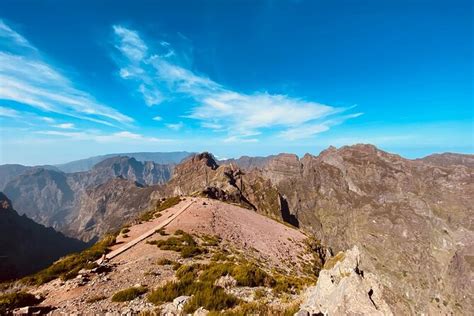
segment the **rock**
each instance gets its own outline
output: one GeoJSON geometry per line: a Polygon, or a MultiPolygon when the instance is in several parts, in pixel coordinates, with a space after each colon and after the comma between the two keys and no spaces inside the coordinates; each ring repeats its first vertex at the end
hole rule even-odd
{"type": "Polygon", "coordinates": [[[299,310],[296,314],[295,312],[294,316],[310,316],[309,312],[306,310],[303,309],[299,310]]]}
{"type": "Polygon", "coordinates": [[[304,315],[305,310],[312,315],[316,314],[333,315],[353,314],[358,315],[393,315],[392,311],[389,306],[382,297],[382,288],[378,279],[374,274],[365,272],[360,270],[360,254],[356,245],[350,250],[346,251],[345,253],[341,252],[327,261],[323,270],[321,270],[318,280],[317,285],[308,289],[305,294],[305,299],[302,304],[300,312],[304,315]]]}
{"type": "Polygon", "coordinates": [[[54,310],[54,307],[50,306],[29,306],[25,307],[19,308],[13,311],[13,315],[45,315],[54,310]]]}
{"type": "Polygon", "coordinates": [[[220,277],[217,281],[216,279],[215,285],[225,289],[233,288],[236,287],[237,283],[237,282],[233,277],[229,275],[227,275],[220,277]]]}
{"type": "Polygon", "coordinates": [[[202,307],[199,307],[193,314],[193,316],[204,316],[208,314],[210,312],[202,307]]]}
{"type": "Polygon", "coordinates": [[[188,302],[191,297],[192,296],[179,296],[173,300],[173,304],[178,311],[182,311],[184,307],[184,305],[188,302]]]}

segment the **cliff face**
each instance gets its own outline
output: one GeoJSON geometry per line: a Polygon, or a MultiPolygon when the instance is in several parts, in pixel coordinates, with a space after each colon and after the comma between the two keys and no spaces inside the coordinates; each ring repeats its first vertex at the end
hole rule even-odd
{"type": "Polygon", "coordinates": [[[69,253],[79,251],[85,248],[86,244],[78,240],[72,238],[68,238],[51,228],[47,228],[33,221],[25,216],[21,216],[12,208],[10,200],[0,191],[0,281],[3,281],[24,276],[46,267],[61,257],[69,253]]]}

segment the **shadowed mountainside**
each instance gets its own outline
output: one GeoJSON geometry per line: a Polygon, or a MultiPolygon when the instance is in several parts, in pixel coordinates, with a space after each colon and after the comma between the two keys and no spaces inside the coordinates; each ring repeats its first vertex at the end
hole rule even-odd
{"type": "Polygon", "coordinates": [[[47,228],[24,216],[20,216],[11,206],[11,201],[0,191],[0,281],[21,277],[46,267],[59,258],[69,253],[80,251],[88,245],[76,239],[67,237],[51,228],[47,228]]]}

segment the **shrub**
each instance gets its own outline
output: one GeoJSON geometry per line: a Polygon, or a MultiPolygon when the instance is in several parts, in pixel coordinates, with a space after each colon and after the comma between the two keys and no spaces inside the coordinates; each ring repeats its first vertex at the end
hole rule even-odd
{"type": "Polygon", "coordinates": [[[238,285],[251,287],[262,286],[266,285],[272,282],[272,278],[264,271],[255,265],[251,264],[245,264],[243,265],[236,265],[231,274],[236,280],[238,285]]]}
{"type": "Polygon", "coordinates": [[[222,289],[214,285],[214,278],[203,279],[201,278],[197,279],[199,272],[204,269],[204,273],[209,266],[198,264],[191,265],[182,266],[176,271],[177,282],[169,282],[151,292],[148,297],[149,301],[158,305],[170,301],[179,296],[183,295],[194,296],[185,307],[185,311],[193,311],[201,306],[209,310],[219,310],[232,307],[239,301],[234,296],[228,294],[222,289]]]}
{"type": "Polygon", "coordinates": [[[149,221],[157,217],[161,216],[160,212],[173,206],[178,204],[181,200],[179,196],[175,196],[166,199],[162,201],[158,201],[154,207],[154,208],[147,211],[142,214],[139,218],[140,221],[149,221]]]}
{"type": "Polygon", "coordinates": [[[141,286],[139,287],[133,287],[119,291],[112,296],[112,301],[115,302],[123,302],[132,300],[145,293],[148,291],[147,288],[141,286]]]}
{"type": "Polygon", "coordinates": [[[338,262],[342,261],[345,257],[345,253],[343,252],[339,252],[339,253],[332,257],[327,260],[324,265],[324,269],[328,270],[334,267],[337,263],[338,262]]]}
{"type": "Polygon", "coordinates": [[[101,295],[99,296],[95,296],[90,298],[86,300],[86,303],[90,304],[100,301],[104,300],[108,297],[101,295]]]}
{"type": "Polygon", "coordinates": [[[21,307],[35,305],[41,302],[41,299],[36,298],[35,295],[25,292],[16,292],[12,293],[0,295],[0,314],[6,314],[8,310],[10,310],[21,307]]]}
{"type": "Polygon", "coordinates": [[[64,280],[67,280],[76,277],[78,272],[83,268],[90,266],[105,253],[108,252],[108,247],[115,243],[115,235],[109,235],[89,248],[81,252],[69,255],[59,260],[46,269],[42,270],[31,276],[26,277],[22,279],[23,283],[40,285],[60,277],[64,280]]]}
{"type": "Polygon", "coordinates": [[[168,235],[165,230],[166,229],[162,228],[156,231],[158,233],[162,236],[166,236],[168,235]]]}
{"type": "Polygon", "coordinates": [[[291,276],[285,275],[276,276],[272,285],[274,292],[278,294],[283,293],[287,293],[298,294],[305,286],[314,282],[311,278],[299,278],[291,276]]]}
{"type": "Polygon", "coordinates": [[[222,288],[214,286],[204,286],[203,288],[196,292],[184,307],[184,312],[188,313],[192,313],[201,306],[206,309],[210,311],[215,311],[222,310],[234,307],[238,302],[238,300],[235,296],[227,294],[222,288]]]}
{"type": "Polygon", "coordinates": [[[266,296],[266,292],[262,289],[257,289],[254,294],[254,299],[257,300],[258,300],[266,296]]]}
{"type": "Polygon", "coordinates": [[[162,258],[158,260],[157,263],[159,265],[172,265],[174,262],[171,260],[164,258],[162,258]]]}
{"type": "Polygon", "coordinates": [[[129,228],[125,228],[123,229],[122,229],[121,233],[125,235],[126,234],[131,231],[130,230],[129,228]]]}
{"type": "Polygon", "coordinates": [[[203,246],[217,246],[220,244],[221,240],[222,239],[218,236],[203,235],[203,236],[199,237],[204,241],[203,246]]]}
{"type": "Polygon", "coordinates": [[[179,238],[175,236],[169,238],[165,240],[156,240],[148,242],[149,244],[153,244],[157,245],[160,249],[165,250],[170,250],[174,251],[179,252],[183,258],[187,258],[195,256],[200,254],[204,252],[204,249],[201,249],[191,235],[181,231],[179,238]]]}

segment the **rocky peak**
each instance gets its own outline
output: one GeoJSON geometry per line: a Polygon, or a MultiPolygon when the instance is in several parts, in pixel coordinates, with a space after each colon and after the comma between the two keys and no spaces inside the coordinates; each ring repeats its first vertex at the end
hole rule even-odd
{"type": "Polygon", "coordinates": [[[192,157],[191,159],[192,163],[203,163],[208,167],[209,167],[213,170],[217,169],[218,167],[218,165],[215,159],[211,153],[207,152],[202,152],[204,153],[197,154],[193,156],[192,157]]]}

